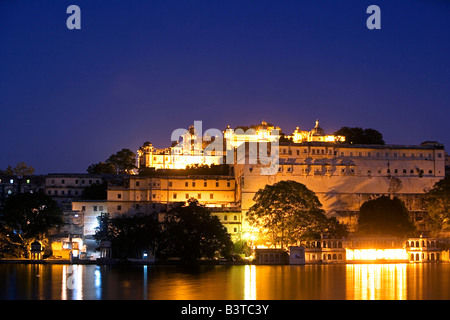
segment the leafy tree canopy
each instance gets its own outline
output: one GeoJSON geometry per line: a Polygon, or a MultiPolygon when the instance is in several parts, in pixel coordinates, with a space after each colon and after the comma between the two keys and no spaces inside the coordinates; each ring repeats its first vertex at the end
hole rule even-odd
{"type": "Polygon", "coordinates": [[[122,150],[117,152],[117,153],[111,155],[106,161],[106,163],[112,164],[115,168],[117,173],[122,174],[127,174],[131,172],[136,167],[135,162],[136,164],[136,156],[134,152],[128,149],[122,149],[122,150]]]}
{"type": "Polygon", "coordinates": [[[333,134],[336,135],[345,136],[345,143],[358,144],[370,144],[385,145],[382,134],[378,131],[374,129],[363,129],[359,127],[342,127],[337,131],[333,134]]]}
{"type": "Polygon", "coordinates": [[[416,230],[414,223],[411,220],[409,212],[402,201],[396,197],[392,199],[386,196],[383,196],[376,199],[367,201],[361,206],[358,221],[358,233],[366,235],[388,235],[401,237],[413,235],[416,230]]]}
{"type": "Polygon", "coordinates": [[[161,230],[158,222],[153,215],[140,214],[120,216],[112,219],[110,219],[108,214],[102,214],[99,218],[99,227],[94,238],[98,241],[109,239],[111,242],[113,250],[113,256],[117,258],[141,258],[142,251],[155,249],[157,246],[157,241],[160,235],[161,230]]]}
{"type": "Polygon", "coordinates": [[[426,196],[427,204],[428,220],[430,227],[431,231],[438,233],[442,231],[448,231],[450,228],[450,176],[448,176],[436,183],[432,189],[427,192],[426,196]]]}
{"type": "Polygon", "coordinates": [[[184,260],[195,260],[203,257],[208,258],[212,258],[219,254],[225,258],[229,258],[233,249],[233,245],[230,236],[225,228],[217,217],[212,215],[208,209],[199,205],[196,200],[190,200],[186,206],[180,206],[172,209],[167,212],[164,224],[163,241],[160,245],[162,248],[162,254],[168,257],[180,257],[184,260]]]}
{"type": "Polygon", "coordinates": [[[9,250],[17,252],[19,256],[25,256],[31,242],[44,239],[49,230],[63,223],[62,212],[55,201],[50,197],[44,194],[36,193],[23,193],[9,197],[6,202],[1,212],[0,218],[1,222],[0,235],[1,239],[0,243],[9,250]]]}
{"type": "Polygon", "coordinates": [[[87,172],[90,174],[116,174],[117,172],[115,167],[112,163],[100,162],[99,163],[93,164],[88,167],[87,172]]]}
{"type": "Polygon", "coordinates": [[[282,247],[294,244],[301,240],[314,239],[319,238],[323,234],[327,234],[329,237],[340,238],[348,234],[347,227],[341,224],[334,218],[327,218],[320,202],[314,192],[310,190],[303,184],[293,181],[281,181],[273,185],[266,185],[264,189],[260,189],[254,197],[255,204],[248,210],[247,217],[250,225],[258,229],[260,234],[259,239],[267,242],[267,244],[276,246],[281,245],[282,247]]]}
{"type": "Polygon", "coordinates": [[[91,174],[129,174],[132,170],[136,168],[136,156],[134,152],[129,149],[125,149],[125,148],[111,155],[105,162],[101,162],[90,165],[87,169],[87,172],[91,174]]]}
{"type": "Polygon", "coordinates": [[[11,175],[18,175],[22,176],[29,175],[33,175],[35,171],[35,169],[30,165],[28,165],[24,162],[19,162],[13,169],[9,164],[8,167],[3,172],[4,174],[11,175]]]}

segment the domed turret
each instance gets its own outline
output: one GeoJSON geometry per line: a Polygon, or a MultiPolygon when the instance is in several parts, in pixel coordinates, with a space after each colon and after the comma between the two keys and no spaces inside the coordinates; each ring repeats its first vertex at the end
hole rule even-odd
{"type": "Polygon", "coordinates": [[[315,136],[321,136],[325,135],[325,133],[323,129],[319,126],[319,122],[320,121],[316,120],[316,126],[310,131],[310,135],[315,136]]]}

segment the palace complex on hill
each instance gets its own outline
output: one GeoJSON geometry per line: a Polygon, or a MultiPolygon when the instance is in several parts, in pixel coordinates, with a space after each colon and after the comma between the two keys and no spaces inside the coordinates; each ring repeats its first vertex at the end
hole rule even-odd
{"type": "MultiPolygon", "coordinates": [[[[228,126],[222,133],[205,139],[192,126],[181,135],[181,141],[166,149],[157,149],[147,142],[137,151],[139,168],[151,168],[163,173],[149,176],[134,175],[128,176],[124,184],[108,186],[108,197],[103,206],[112,215],[141,212],[148,213],[160,213],[173,204],[194,198],[212,210],[222,221],[234,238],[242,238],[249,231],[244,216],[253,203],[253,197],[258,190],[283,180],[295,180],[316,193],[327,215],[336,217],[354,229],[358,210],[365,201],[384,195],[394,195],[402,199],[412,215],[415,222],[420,226],[424,210],[423,194],[445,176],[445,147],[437,142],[426,142],[419,145],[361,145],[347,144],[344,137],[325,134],[318,121],[311,131],[302,131],[298,128],[290,135],[280,137],[280,128],[264,122],[257,126],[232,129],[228,126]],[[191,165],[218,165],[224,163],[229,166],[229,174],[197,176],[193,175],[185,176],[167,174],[163,169],[181,169],[191,165]],[[276,171],[271,174],[262,174],[265,165],[251,159],[250,145],[254,142],[258,144],[269,144],[267,153],[276,153],[277,162],[276,171]],[[238,150],[244,148],[240,158],[238,150]],[[214,143],[216,147],[207,149],[214,143]]],[[[89,203],[75,202],[74,211],[89,207],[89,203]]]]}
{"type": "MultiPolygon", "coordinates": [[[[72,227],[82,226],[76,230],[68,231],[88,237],[94,235],[98,215],[108,212],[111,217],[125,214],[144,213],[161,217],[170,207],[193,198],[210,209],[222,222],[234,240],[245,239],[250,236],[251,230],[245,220],[246,213],[253,203],[255,193],[266,186],[285,180],[293,180],[303,184],[317,195],[328,216],[334,216],[354,230],[359,209],[365,201],[385,195],[398,197],[403,200],[419,229],[424,227],[422,220],[425,209],[423,194],[445,176],[446,154],[443,145],[436,142],[425,142],[418,145],[361,145],[346,143],[344,137],[326,134],[317,121],[311,130],[303,131],[298,128],[290,135],[283,135],[280,128],[263,121],[260,125],[233,129],[228,126],[224,131],[207,130],[203,136],[195,125],[180,133],[179,138],[170,148],[156,149],[148,141],[137,152],[137,164],[139,169],[148,168],[152,174],[142,175],[107,176],[83,174],[50,174],[36,182],[36,186],[55,199],[64,208],[66,218],[72,221],[72,227]],[[195,165],[216,165],[227,164],[228,173],[210,173],[206,175],[183,175],[167,169],[181,169],[195,165]],[[83,200],[81,196],[84,186],[108,180],[107,200],[83,200]],[[262,155],[267,156],[271,163],[257,158],[262,155]],[[263,171],[269,166],[275,170],[263,171]]],[[[12,177],[1,180],[1,196],[6,197],[17,182],[12,177]]],[[[29,188],[37,177],[24,177],[18,188],[29,188]]]]}

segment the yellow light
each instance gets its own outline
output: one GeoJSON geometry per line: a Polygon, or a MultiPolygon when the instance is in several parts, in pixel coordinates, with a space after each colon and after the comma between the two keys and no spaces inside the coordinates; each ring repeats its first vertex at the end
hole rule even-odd
{"type": "Polygon", "coordinates": [[[346,260],[363,261],[391,260],[407,260],[408,258],[407,254],[405,249],[346,249],[346,260]]]}

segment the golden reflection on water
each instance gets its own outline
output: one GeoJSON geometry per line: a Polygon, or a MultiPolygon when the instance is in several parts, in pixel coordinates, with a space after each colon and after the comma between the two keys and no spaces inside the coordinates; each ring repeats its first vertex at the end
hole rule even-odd
{"type": "Polygon", "coordinates": [[[255,265],[247,265],[245,266],[244,287],[244,300],[256,300],[256,269],[255,265]]]}
{"type": "Polygon", "coordinates": [[[407,297],[407,291],[406,264],[350,264],[346,266],[346,298],[352,300],[405,300],[407,297]]]}
{"type": "Polygon", "coordinates": [[[405,264],[356,264],[285,266],[261,266],[257,265],[227,266],[202,266],[185,268],[181,266],[136,266],[118,267],[87,265],[17,265],[0,264],[0,299],[52,299],[61,300],[138,299],[165,300],[204,300],[208,299],[219,300],[328,300],[423,300],[434,299],[450,300],[450,263],[405,264]]]}

